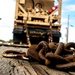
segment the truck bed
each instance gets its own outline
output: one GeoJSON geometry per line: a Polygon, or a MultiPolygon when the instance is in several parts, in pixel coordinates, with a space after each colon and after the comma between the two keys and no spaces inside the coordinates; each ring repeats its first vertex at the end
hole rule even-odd
{"type": "Polygon", "coordinates": [[[75,75],[75,72],[71,72],[69,71],[67,72],[61,71],[54,69],[51,68],[47,66],[41,64],[37,62],[29,61],[23,60],[25,59],[21,59],[17,58],[19,59],[13,58],[5,58],[2,56],[2,52],[6,51],[7,50],[19,50],[25,52],[27,52],[28,48],[17,47],[3,46],[1,44],[0,49],[0,75],[75,75]]]}

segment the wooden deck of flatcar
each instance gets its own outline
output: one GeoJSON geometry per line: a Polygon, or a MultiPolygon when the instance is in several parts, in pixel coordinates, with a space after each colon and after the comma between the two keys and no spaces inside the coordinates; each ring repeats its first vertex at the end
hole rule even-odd
{"type": "Polygon", "coordinates": [[[9,58],[5,58],[2,56],[2,52],[6,50],[20,50],[24,52],[26,52],[28,48],[14,47],[0,46],[0,75],[75,75],[75,72],[71,72],[69,71],[67,72],[61,71],[47,67],[47,66],[37,63],[39,62],[34,62],[28,61],[21,59],[9,58]]]}

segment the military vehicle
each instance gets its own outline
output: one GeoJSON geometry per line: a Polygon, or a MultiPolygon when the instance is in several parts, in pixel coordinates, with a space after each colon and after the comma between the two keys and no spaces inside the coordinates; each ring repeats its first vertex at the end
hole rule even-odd
{"type": "Polygon", "coordinates": [[[60,39],[61,35],[60,28],[61,30],[61,12],[62,4],[62,0],[57,0],[57,5],[56,5],[54,0],[16,0],[16,4],[15,15],[14,23],[13,36],[13,43],[16,44],[28,44],[26,45],[33,44],[37,44],[41,41],[53,42],[58,43],[60,39]]]}

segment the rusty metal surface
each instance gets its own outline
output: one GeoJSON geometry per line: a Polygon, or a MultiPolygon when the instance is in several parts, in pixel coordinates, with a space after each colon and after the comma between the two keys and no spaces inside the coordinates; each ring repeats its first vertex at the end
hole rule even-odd
{"type": "Polygon", "coordinates": [[[10,47],[4,46],[0,46],[0,75],[75,75],[75,72],[71,72],[69,71],[67,72],[61,71],[54,69],[51,68],[41,64],[37,62],[28,61],[20,59],[8,58],[6,58],[2,57],[3,50],[4,51],[5,51],[9,49],[10,51],[10,49],[15,50],[26,52],[27,52],[28,48],[16,47],[10,47]]]}

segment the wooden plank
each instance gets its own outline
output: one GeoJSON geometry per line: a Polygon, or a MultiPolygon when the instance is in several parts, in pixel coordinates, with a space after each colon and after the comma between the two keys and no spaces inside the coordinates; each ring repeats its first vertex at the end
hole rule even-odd
{"type": "Polygon", "coordinates": [[[10,75],[10,73],[11,67],[10,67],[8,59],[7,61],[4,59],[3,58],[0,62],[0,74],[3,75],[10,75]]]}
{"type": "Polygon", "coordinates": [[[45,71],[51,75],[70,75],[68,73],[61,71],[54,69],[49,68],[51,67],[43,66],[41,64],[41,66],[45,71]]]}
{"type": "Polygon", "coordinates": [[[48,73],[43,69],[42,68],[42,67],[37,64],[39,63],[31,63],[32,66],[35,70],[38,75],[49,75],[49,73],[48,73]]]}
{"type": "MultiPolygon", "coordinates": [[[[29,75],[34,75],[32,74],[36,75],[37,75],[37,74],[28,61],[18,61],[24,66],[25,70],[29,72],[29,75]]],[[[26,75],[27,75],[27,74],[26,73],[26,75]]]]}
{"type": "Polygon", "coordinates": [[[36,75],[37,75],[37,74],[29,63],[29,62],[24,60],[18,59],[11,59],[10,65],[15,68],[12,69],[15,71],[13,71],[15,75],[18,75],[16,74],[21,75],[34,75],[32,74],[36,75]]]}
{"type": "Polygon", "coordinates": [[[24,48],[16,47],[18,48],[13,47],[9,47],[1,46],[0,49],[0,75],[75,75],[75,72],[68,71],[68,72],[61,71],[54,69],[51,68],[47,66],[41,64],[37,62],[33,62],[20,59],[10,58],[6,58],[2,57],[2,52],[9,49],[10,51],[10,49],[15,50],[20,50],[24,52],[26,52],[26,49],[24,48]]]}

